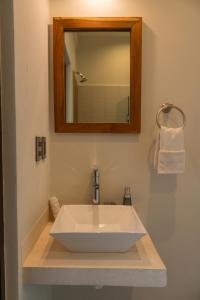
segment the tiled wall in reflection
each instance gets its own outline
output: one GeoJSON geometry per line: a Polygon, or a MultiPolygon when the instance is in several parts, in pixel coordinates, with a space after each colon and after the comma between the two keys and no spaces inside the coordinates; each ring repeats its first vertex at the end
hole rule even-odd
{"type": "Polygon", "coordinates": [[[112,85],[82,85],[78,87],[78,122],[81,123],[124,123],[128,121],[128,111],[129,101],[130,87],[125,85],[118,86],[112,85]]]}

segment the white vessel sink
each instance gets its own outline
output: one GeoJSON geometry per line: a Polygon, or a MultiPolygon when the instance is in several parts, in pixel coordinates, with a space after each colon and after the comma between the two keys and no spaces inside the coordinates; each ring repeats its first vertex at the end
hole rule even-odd
{"type": "Polygon", "coordinates": [[[50,233],[55,239],[61,243],[69,250],[73,252],[124,252],[131,248],[137,240],[146,234],[146,231],[141,222],[136,212],[132,206],[112,205],[64,205],[61,209],[50,232],[50,233]]]}

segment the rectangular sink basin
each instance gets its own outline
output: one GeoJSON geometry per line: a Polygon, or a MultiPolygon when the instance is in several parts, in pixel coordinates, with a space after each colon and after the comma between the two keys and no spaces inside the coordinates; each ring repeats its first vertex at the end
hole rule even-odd
{"type": "Polygon", "coordinates": [[[124,252],[130,249],[136,241],[146,234],[146,231],[139,218],[135,210],[132,206],[112,205],[63,205],[51,229],[50,234],[52,236],[66,248],[70,251],[75,252],[124,252]]]}

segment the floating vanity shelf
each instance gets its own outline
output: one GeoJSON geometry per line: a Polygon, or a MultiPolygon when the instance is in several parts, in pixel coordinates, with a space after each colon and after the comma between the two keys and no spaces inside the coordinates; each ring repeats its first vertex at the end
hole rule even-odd
{"type": "Polygon", "coordinates": [[[132,249],[124,253],[75,253],[69,252],[53,238],[49,234],[53,223],[48,223],[24,263],[23,268],[24,283],[31,284],[58,285],[86,285],[119,286],[148,287],[162,287],[166,286],[166,269],[155,248],[148,234],[140,239],[132,249]]]}

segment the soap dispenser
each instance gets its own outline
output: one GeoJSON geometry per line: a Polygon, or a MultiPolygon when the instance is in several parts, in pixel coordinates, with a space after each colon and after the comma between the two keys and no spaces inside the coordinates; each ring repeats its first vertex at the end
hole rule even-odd
{"type": "Polygon", "coordinates": [[[131,194],[131,190],[129,186],[125,186],[124,193],[123,201],[123,205],[132,205],[131,194]]]}

